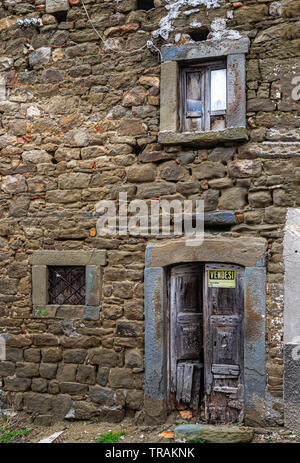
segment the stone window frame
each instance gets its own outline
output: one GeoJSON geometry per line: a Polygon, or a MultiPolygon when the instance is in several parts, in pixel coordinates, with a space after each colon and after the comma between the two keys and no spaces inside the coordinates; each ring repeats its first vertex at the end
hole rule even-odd
{"type": "Polygon", "coordinates": [[[245,423],[251,425],[263,424],[265,420],[266,408],[266,264],[267,242],[264,238],[249,237],[245,238],[221,237],[206,236],[201,245],[195,247],[186,245],[185,239],[150,244],[146,247],[144,285],[145,335],[145,371],[144,406],[147,422],[152,423],[164,422],[169,411],[168,398],[168,347],[167,342],[168,318],[167,272],[169,267],[178,264],[201,262],[216,262],[241,265],[245,268],[244,337],[244,378],[245,396],[244,409],[245,423]]]}
{"type": "Polygon", "coordinates": [[[249,50],[250,41],[247,37],[236,40],[213,40],[179,46],[162,46],[161,85],[160,128],[158,139],[159,143],[166,145],[180,144],[195,145],[213,145],[226,142],[247,141],[248,137],[246,127],[246,61],[245,56],[249,50]],[[179,132],[180,104],[180,67],[187,67],[192,64],[204,62],[210,59],[212,64],[225,58],[227,66],[227,107],[228,127],[219,131],[179,132]]]}
{"type": "Polygon", "coordinates": [[[64,251],[47,250],[34,252],[30,259],[30,263],[32,266],[32,292],[33,318],[83,319],[86,320],[95,320],[99,319],[100,313],[101,294],[103,275],[103,266],[106,265],[106,251],[102,250],[80,251],[64,251]],[[53,265],[58,266],[85,266],[86,272],[86,288],[85,305],[54,305],[48,304],[48,267],[53,265]]]}

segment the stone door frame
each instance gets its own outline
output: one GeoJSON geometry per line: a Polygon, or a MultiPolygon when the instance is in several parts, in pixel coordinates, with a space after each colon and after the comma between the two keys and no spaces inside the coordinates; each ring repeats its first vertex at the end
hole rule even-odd
{"type": "Polygon", "coordinates": [[[168,328],[167,323],[168,298],[167,293],[167,269],[172,265],[185,263],[206,262],[216,262],[242,265],[245,269],[244,359],[245,397],[244,415],[246,425],[263,425],[265,416],[266,371],[266,258],[267,243],[265,239],[248,236],[244,238],[217,237],[207,236],[199,246],[187,246],[184,239],[168,241],[161,243],[150,244],[146,247],[145,264],[145,303],[145,368],[144,409],[147,422],[161,423],[165,421],[168,413],[167,370],[167,358],[168,354],[167,337],[168,328]]]}

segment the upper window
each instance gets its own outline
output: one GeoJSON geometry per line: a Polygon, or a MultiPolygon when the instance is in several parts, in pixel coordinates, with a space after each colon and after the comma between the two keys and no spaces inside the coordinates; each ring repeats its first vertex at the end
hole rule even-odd
{"type": "Polygon", "coordinates": [[[193,132],[222,130],[227,127],[226,108],[227,110],[227,78],[226,63],[220,61],[219,63],[199,65],[181,69],[181,81],[180,130],[183,132],[193,132]]]}
{"type": "Polygon", "coordinates": [[[176,47],[166,46],[162,48],[161,83],[161,106],[159,142],[163,144],[207,144],[211,145],[222,142],[247,140],[246,123],[245,56],[249,48],[249,38],[242,38],[237,40],[222,40],[218,41],[208,40],[176,47]]]}

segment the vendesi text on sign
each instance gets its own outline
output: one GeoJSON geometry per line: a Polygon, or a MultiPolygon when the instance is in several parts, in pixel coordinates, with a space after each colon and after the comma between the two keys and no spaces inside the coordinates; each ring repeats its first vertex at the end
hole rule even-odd
{"type": "Polygon", "coordinates": [[[236,286],[236,270],[232,269],[208,269],[208,287],[227,288],[235,288],[236,286]]]}

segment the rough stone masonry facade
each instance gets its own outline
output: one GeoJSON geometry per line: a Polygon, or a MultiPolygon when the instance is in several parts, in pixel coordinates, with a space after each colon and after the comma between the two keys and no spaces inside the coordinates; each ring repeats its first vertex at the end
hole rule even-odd
{"type": "Polygon", "coordinates": [[[158,198],[177,199],[205,199],[205,212],[230,211],[234,219],[222,236],[248,240],[249,236],[264,238],[267,244],[267,263],[266,360],[267,382],[265,424],[283,425],[283,232],[287,208],[300,208],[300,104],[293,96],[293,78],[300,75],[300,1],[245,0],[241,2],[197,0],[155,0],[151,9],[143,10],[143,3],[136,0],[86,0],[86,9],[99,36],[91,26],[82,3],[74,0],[0,0],[0,149],[0,180],[1,198],[0,221],[0,333],[5,336],[7,348],[6,361],[0,362],[1,404],[31,413],[36,423],[48,424],[56,420],[93,418],[118,421],[125,416],[143,416],[144,384],[144,293],[143,278],[147,238],[126,236],[104,237],[97,235],[95,206],[100,199],[117,199],[119,191],[126,192],[129,200],[158,198]],[[228,141],[209,146],[158,143],[160,116],[160,69],[158,49],[167,44],[180,45],[190,42],[198,30],[207,32],[207,40],[250,38],[250,49],[246,56],[247,142],[228,141]],[[99,267],[99,300],[91,311],[86,308],[68,311],[58,307],[50,314],[45,310],[34,310],[32,276],[45,264],[35,260],[38,252],[47,256],[47,251],[56,251],[72,261],[71,251],[101,252],[100,261],[85,261],[90,266],[99,267]],[[40,18],[41,24],[22,28],[17,20],[40,18]],[[155,48],[146,46],[147,41],[154,39],[155,48]]]}

